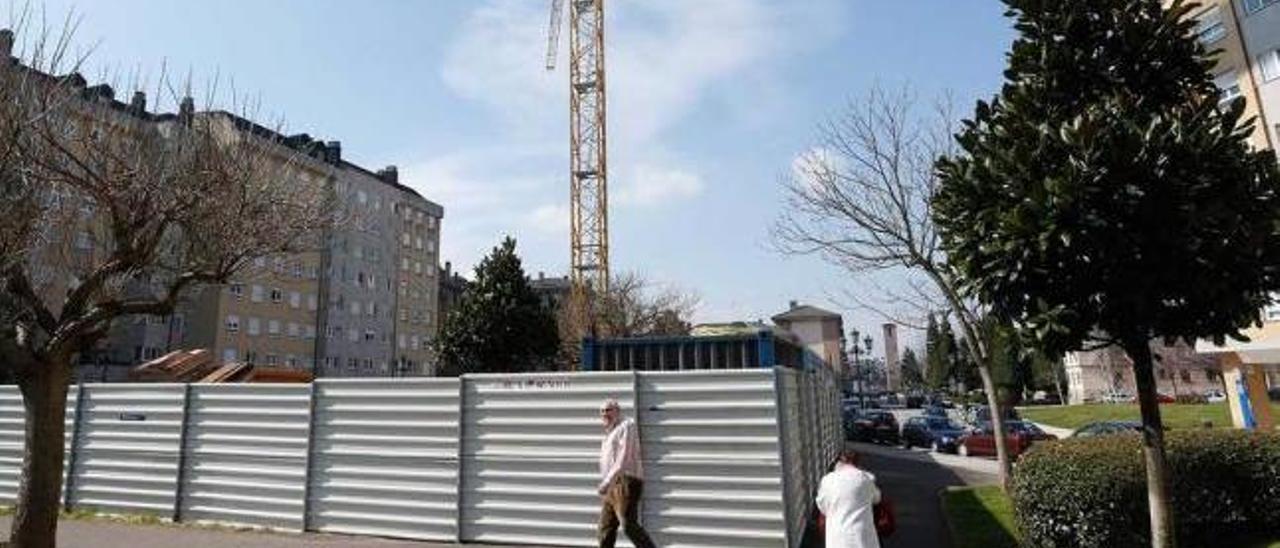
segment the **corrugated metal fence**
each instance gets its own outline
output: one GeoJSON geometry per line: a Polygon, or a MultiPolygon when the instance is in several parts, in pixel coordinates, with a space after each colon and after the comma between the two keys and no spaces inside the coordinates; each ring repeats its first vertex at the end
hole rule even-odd
{"type": "MultiPolygon", "coordinates": [[[[639,425],[646,478],[642,519],[659,545],[674,547],[799,547],[818,479],[835,455],[840,440],[835,380],[828,370],[776,369],[505,375],[469,375],[459,379],[321,380],[309,385],[93,384],[72,390],[68,402],[66,504],[113,513],[148,513],[167,519],[431,540],[593,546],[599,511],[597,458],[602,435],[598,411],[602,399],[614,397],[639,425]]],[[[15,387],[0,387],[0,502],[15,498],[23,445],[23,403],[15,387]]]]}

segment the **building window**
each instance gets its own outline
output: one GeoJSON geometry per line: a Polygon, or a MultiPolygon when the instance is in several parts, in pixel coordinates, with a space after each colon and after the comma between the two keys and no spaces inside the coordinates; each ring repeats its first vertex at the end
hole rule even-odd
{"type": "Polygon", "coordinates": [[[376,332],[370,329],[366,329],[364,336],[364,341],[369,342],[376,340],[376,332]]]}
{"type": "Polygon", "coordinates": [[[228,315],[226,318],[226,330],[230,333],[235,333],[239,331],[240,324],[239,323],[239,317],[236,315],[228,315]]]}
{"type": "Polygon", "coordinates": [[[254,350],[249,350],[246,352],[246,356],[245,360],[247,364],[254,365],[257,361],[257,352],[254,350]]]}
{"type": "Polygon", "coordinates": [[[407,257],[403,257],[402,260],[401,265],[401,269],[406,271],[409,270],[409,260],[407,257]]]}
{"type": "Polygon", "coordinates": [[[1267,83],[1280,77],[1280,49],[1265,52],[1257,58],[1257,62],[1262,80],[1267,83]]]}
{"type": "Polygon", "coordinates": [[[234,283],[234,282],[229,285],[229,291],[232,296],[237,300],[241,300],[243,293],[243,285],[239,283],[234,283]]]}
{"type": "Polygon", "coordinates": [[[237,357],[237,349],[233,348],[226,348],[223,352],[223,362],[234,362],[237,357]]]}
{"type": "Polygon", "coordinates": [[[1222,20],[1220,9],[1216,6],[1203,13],[1199,18],[1197,32],[1197,36],[1200,42],[1205,45],[1213,44],[1226,36],[1226,30],[1222,20]]]}
{"type": "Polygon", "coordinates": [[[290,307],[296,309],[300,308],[301,304],[301,294],[296,291],[290,293],[289,303],[290,301],[290,307]]]}
{"type": "Polygon", "coordinates": [[[363,252],[363,245],[358,245],[354,247],[354,256],[358,259],[363,258],[364,253],[363,252]]]}
{"type": "Polygon", "coordinates": [[[303,278],[303,265],[299,262],[295,262],[291,264],[291,268],[292,274],[294,278],[303,278]]]}
{"type": "Polygon", "coordinates": [[[411,235],[407,232],[403,233],[402,234],[402,239],[401,237],[402,245],[406,247],[410,245],[410,241],[411,235]]]}
{"type": "Polygon", "coordinates": [[[260,269],[265,268],[266,264],[266,258],[260,256],[253,259],[253,264],[255,267],[260,269]]]}
{"type": "Polygon", "coordinates": [[[398,349],[406,349],[406,336],[403,334],[398,334],[398,349]]]}
{"type": "Polygon", "coordinates": [[[286,356],[286,365],[290,367],[297,367],[298,363],[297,359],[295,355],[290,354],[286,356]]]}
{"type": "Polygon", "coordinates": [[[366,302],[366,314],[369,316],[376,316],[376,303],[372,301],[366,302]]]}
{"type": "Polygon", "coordinates": [[[362,190],[357,190],[357,200],[360,205],[365,205],[367,202],[367,194],[362,190]]]}
{"type": "Polygon", "coordinates": [[[350,372],[354,372],[358,370],[359,364],[359,360],[356,358],[349,358],[347,362],[347,368],[350,372]]]}
{"type": "Polygon", "coordinates": [[[299,325],[295,322],[289,322],[287,325],[287,332],[288,336],[292,338],[296,338],[300,336],[299,325]]]}
{"type": "Polygon", "coordinates": [[[373,371],[373,360],[368,358],[363,360],[363,366],[364,370],[369,371],[373,371]]]}
{"type": "Polygon", "coordinates": [[[400,321],[404,322],[408,320],[408,310],[404,308],[400,308],[400,321]]]}
{"type": "Polygon", "coordinates": [[[247,329],[249,335],[254,336],[258,336],[260,333],[260,322],[259,318],[253,317],[248,318],[247,329]]]}
{"type": "Polygon", "coordinates": [[[311,325],[307,325],[303,327],[305,327],[305,331],[304,335],[306,339],[310,340],[314,339],[316,334],[315,327],[311,325]]]}
{"type": "Polygon", "coordinates": [[[342,337],[343,330],[342,326],[330,326],[329,329],[327,338],[332,339],[336,338],[341,339],[342,337]]]}
{"type": "Polygon", "coordinates": [[[359,316],[361,313],[361,309],[360,302],[353,300],[350,304],[350,311],[351,315],[355,316],[359,316]]]}
{"type": "Polygon", "coordinates": [[[266,364],[270,366],[274,366],[279,363],[279,359],[278,355],[274,354],[266,354],[266,364]]]}
{"type": "Polygon", "coordinates": [[[1260,10],[1280,0],[1243,0],[1244,9],[1247,14],[1251,14],[1260,10]]]}
{"type": "Polygon", "coordinates": [[[419,350],[419,338],[416,334],[410,337],[410,348],[413,350],[419,350]]]}
{"type": "Polygon", "coordinates": [[[1182,381],[1188,383],[1192,382],[1190,372],[1189,370],[1181,370],[1179,375],[1182,381]]]}
{"type": "Polygon", "coordinates": [[[1218,75],[1214,78],[1215,84],[1219,90],[1219,100],[1220,104],[1225,104],[1241,96],[1241,89],[1237,78],[1234,72],[1229,71],[1218,75]]]}
{"type": "Polygon", "coordinates": [[[268,321],[268,335],[275,337],[280,334],[280,321],[272,319],[268,321]]]}
{"type": "Polygon", "coordinates": [[[357,273],[356,282],[357,286],[362,288],[366,286],[366,278],[365,273],[361,271],[357,273]]]}
{"type": "Polygon", "coordinates": [[[263,286],[254,284],[251,289],[251,302],[263,302],[264,298],[264,290],[263,286]]]}
{"type": "Polygon", "coordinates": [[[348,341],[353,342],[359,342],[359,333],[357,329],[353,327],[352,329],[348,330],[348,341]]]}
{"type": "Polygon", "coordinates": [[[278,304],[283,301],[283,291],[278,288],[271,288],[270,293],[271,302],[278,304]]]}
{"type": "Polygon", "coordinates": [[[1217,381],[1219,377],[1219,373],[1215,369],[1211,368],[1205,368],[1205,376],[1207,381],[1217,381]]]}

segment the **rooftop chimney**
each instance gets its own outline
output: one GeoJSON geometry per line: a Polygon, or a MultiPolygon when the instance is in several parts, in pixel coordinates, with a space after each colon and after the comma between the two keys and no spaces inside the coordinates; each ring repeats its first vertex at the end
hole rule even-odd
{"type": "Polygon", "coordinates": [[[178,114],[180,119],[185,121],[189,121],[193,118],[195,109],[194,106],[194,99],[190,96],[185,96],[181,101],[178,114]]]}
{"type": "Polygon", "coordinates": [[[0,32],[0,53],[6,60],[11,55],[14,39],[14,35],[11,29],[2,29],[0,32]]]}
{"type": "Polygon", "coordinates": [[[539,271],[538,275],[538,279],[540,280],[544,280],[545,279],[545,275],[543,271],[539,271]]]}
{"type": "Polygon", "coordinates": [[[445,265],[445,278],[451,278],[451,262],[446,260],[445,265]]]}
{"type": "Polygon", "coordinates": [[[793,310],[797,308],[799,303],[795,300],[791,300],[789,303],[789,309],[793,310]]]}
{"type": "Polygon", "coordinates": [[[341,145],[340,141],[328,141],[325,145],[325,161],[335,165],[341,162],[341,145]]]}
{"type": "Polygon", "coordinates": [[[135,114],[140,114],[146,112],[146,96],[144,92],[140,91],[135,91],[130,102],[130,110],[135,114]]]}
{"type": "Polygon", "coordinates": [[[390,165],[377,172],[378,177],[382,179],[383,181],[394,184],[398,184],[398,168],[394,165],[390,165]]]}

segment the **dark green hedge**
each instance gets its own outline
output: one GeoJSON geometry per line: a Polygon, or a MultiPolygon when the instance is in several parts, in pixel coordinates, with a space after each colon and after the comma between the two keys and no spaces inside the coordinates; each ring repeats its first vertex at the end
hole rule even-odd
{"type": "MultiPolygon", "coordinates": [[[[1042,445],[1021,458],[1014,470],[1012,493],[1018,524],[1028,547],[1100,547],[1113,548],[1146,546],[1150,543],[1145,478],[1140,435],[1130,434],[1066,440],[1042,445]]],[[[1187,546],[1216,544],[1213,540],[1244,535],[1280,535],[1280,435],[1221,429],[1168,432],[1166,442],[1171,472],[1172,502],[1180,544],[1187,546]]]]}

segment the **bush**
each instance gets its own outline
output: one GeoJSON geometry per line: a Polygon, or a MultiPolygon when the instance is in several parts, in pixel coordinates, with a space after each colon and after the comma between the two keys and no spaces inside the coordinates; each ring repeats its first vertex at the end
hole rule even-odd
{"type": "MultiPolygon", "coordinates": [[[[1129,434],[1072,439],[1042,445],[1021,458],[1014,471],[1012,494],[1018,524],[1028,547],[1101,547],[1114,548],[1150,545],[1145,471],[1139,434],[1129,434]]],[[[1210,539],[1247,534],[1280,535],[1280,434],[1231,430],[1191,430],[1166,433],[1166,439],[1171,476],[1172,504],[1180,544],[1196,546],[1207,544],[1210,539]]]]}

